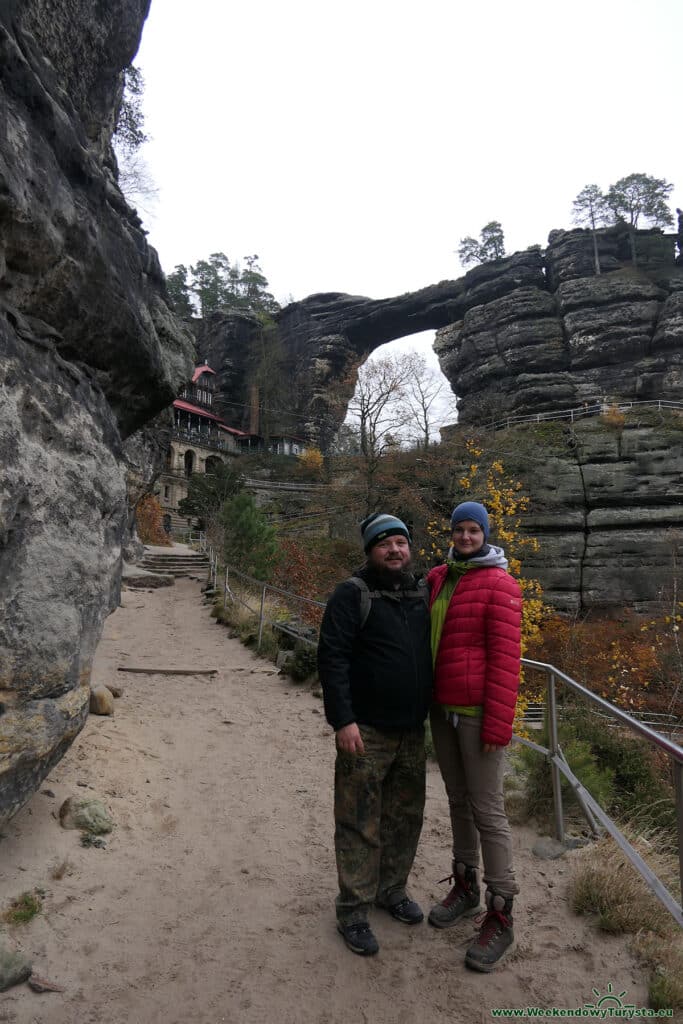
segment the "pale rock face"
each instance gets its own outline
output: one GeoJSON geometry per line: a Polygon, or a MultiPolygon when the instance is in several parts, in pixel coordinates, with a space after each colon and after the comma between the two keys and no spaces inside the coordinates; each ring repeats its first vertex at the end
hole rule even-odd
{"type": "Polygon", "coordinates": [[[675,552],[683,529],[683,417],[664,413],[659,416],[651,411],[627,416],[623,427],[611,426],[593,417],[571,425],[561,422],[496,434],[499,445],[515,453],[506,459],[506,468],[521,480],[532,504],[522,520],[524,532],[539,538],[539,551],[524,555],[525,574],[541,579],[547,601],[567,611],[629,606],[645,611],[655,611],[671,598],[676,568],[675,552]]]}
{"type": "Polygon", "coordinates": [[[157,457],[152,446],[131,442],[127,463],[122,441],[171,402],[192,367],[192,338],[166,305],[163,279],[156,254],[148,245],[139,219],[118,190],[110,141],[121,84],[121,69],[133,59],[148,6],[147,0],[118,0],[94,7],[85,0],[29,0],[20,4],[11,0],[0,8],[0,425],[0,824],[23,805],[83,725],[88,710],[91,663],[104,618],[118,602],[122,543],[129,517],[127,482],[139,488],[146,473],[150,478],[157,457]]]}

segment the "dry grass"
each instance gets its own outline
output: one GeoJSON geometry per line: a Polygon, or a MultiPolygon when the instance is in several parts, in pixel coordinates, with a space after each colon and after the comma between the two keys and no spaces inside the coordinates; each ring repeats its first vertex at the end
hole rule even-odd
{"type": "MultiPolygon", "coordinates": [[[[598,926],[607,932],[633,934],[635,951],[652,971],[649,988],[652,1009],[683,1009],[683,936],[675,921],[657,899],[614,841],[609,837],[577,853],[570,889],[574,909],[579,913],[595,914],[598,926]]],[[[631,834],[624,830],[632,844],[680,904],[680,888],[677,857],[671,849],[668,834],[663,836],[654,831],[645,836],[631,834]]]]}
{"type": "MultiPolygon", "coordinates": [[[[603,930],[616,933],[635,933],[643,928],[663,936],[669,933],[674,921],[649,888],[611,837],[606,837],[583,851],[576,859],[571,889],[574,908],[579,913],[597,913],[599,927],[603,930]]],[[[646,836],[634,836],[625,829],[625,834],[638,852],[676,898],[680,898],[680,887],[677,882],[678,866],[675,859],[660,842],[656,832],[646,836]]]]}
{"type": "Polygon", "coordinates": [[[651,970],[649,986],[649,998],[651,1009],[683,1009],[683,933],[677,931],[666,939],[647,933],[638,935],[634,941],[634,949],[651,970]]]}
{"type": "MultiPolygon", "coordinates": [[[[249,593],[239,593],[239,600],[230,600],[224,605],[222,592],[212,610],[212,616],[222,623],[230,627],[244,645],[254,649],[258,641],[258,631],[259,613],[250,609],[260,608],[260,599],[249,593]],[[247,602],[252,607],[247,607],[243,602],[247,602]]],[[[271,628],[264,624],[259,653],[260,657],[275,661],[278,650],[277,640],[271,628]]],[[[283,617],[282,607],[267,598],[264,607],[264,615],[267,620],[276,621],[283,617]]]]}
{"type": "Polygon", "coordinates": [[[66,858],[61,861],[55,862],[50,871],[50,875],[53,880],[62,880],[64,877],[73,873],[73,865],[69,859],[66,858]]]}

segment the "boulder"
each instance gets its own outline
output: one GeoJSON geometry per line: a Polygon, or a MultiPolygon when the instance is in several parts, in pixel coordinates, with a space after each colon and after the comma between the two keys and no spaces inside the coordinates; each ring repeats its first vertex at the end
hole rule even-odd
{"type": "Polygon", "coordinates": [[[99,835],[111,832],[113,828],[113,822],[102,801],[95,797],[69,797],[62,804],[59,810],[59,817],[62,827],[66,829],[78,829],[91,835],[99,835]]]}
{"type": "Polygon", "coordinates": [[[91,714],[106,716],[114,715],[114,698],[112,693],[106,686],[100,685],[92,689],[90,695],[89,710],[91,714]]]}
{"type": "Polygon", "coordinates": [[[30,977],[32,970],[32,964],[24,954],[17,950],[9,948],[4,942],[0,940],[0,992],[6,991],[10,987],[23,983],[30,977]]]}

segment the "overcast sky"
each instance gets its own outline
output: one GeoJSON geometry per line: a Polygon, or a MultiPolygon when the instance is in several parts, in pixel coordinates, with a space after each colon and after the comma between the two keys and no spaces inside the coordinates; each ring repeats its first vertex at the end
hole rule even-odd
{"type": "Polygon", "coordinates": [[[350,0],[336,5],[319,0],[193,0],[153,0],[136,63],[145,77],[146,159],[160,192],[153,216],[142,214],[166,271],[222,250],[233,260],[255,252],[279,302],[321,291],[340,291],[380,298],[462,275],[455,253],[459,240],[493,219],[502,221],[508,252],[546,241],[550,229],[570,226],[571,201],[586,183],[605,186],[627,174],[641,171],[676,183],[671,206],[683,205],[681,87],[683,4],[680,0],[516,0],[350,0]]]}

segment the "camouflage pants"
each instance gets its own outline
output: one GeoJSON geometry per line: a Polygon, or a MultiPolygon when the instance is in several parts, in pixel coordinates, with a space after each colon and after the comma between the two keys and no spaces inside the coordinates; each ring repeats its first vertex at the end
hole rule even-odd
{"type": "Polygon", "coordinates": [[[336,901],[337,918],[347,923],[366,919],[371,904],[394,905],[405,896],[407,878],[413,863],[422,826],[425,797],[425,763],[424,732],[423,728],[394,734],[383,733],[368,726],[359,726],[366,752],[362,755],[338,752],[335,768],[335,847],[339,884],[339,894],[336,901]]]}

